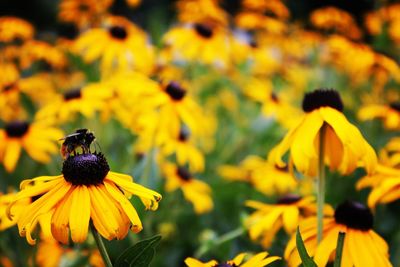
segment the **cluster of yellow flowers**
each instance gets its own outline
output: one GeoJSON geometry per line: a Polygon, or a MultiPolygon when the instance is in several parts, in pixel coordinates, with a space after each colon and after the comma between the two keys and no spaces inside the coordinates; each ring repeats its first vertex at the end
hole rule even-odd
{"type": "MultiPolygon", "coordinates": [[[[5,174],[20,182],[20,191],[12,193],[4,187],[0,200],[0,231],[16,225],[29,244],[36,244],[32,235],[40,223],[39,251],[53,249],[59,255],[52,259],[35,258],[39,266],[56,266],[61,255],[70,249],[58,244],[86,243],[89,228],[109,240],[125,238],[130,230],[138,234],[143,228],[138,212],[129,199],[136,195],[147,209],[156,210],[162,194],[135,183],[130,175],[112,172],[105,156],[94,148],[106,135],[106,127],[128,132],[132,140],[124,145],[126,154],[144,165],[139,182],[150,187],[157,187],[162,183],[150,183],[151,169],[156,168],[166,180],[156,191],[165,192],[164,199],[178,189],[192,206],[197,217],[209,213],[219,205],[213,197],[213,180],[223,176],[225,189],[237,182],[245,182],[265,197],[266,201],[247,199],[242,205],[255,210],[242,221],[251,241],[261,244],[263,249],[271,248],[281,228],[291,237],[282,256],[289,266],[298,266],[302,262],[296,249],[295,230],[299,227],[307,250],[318,266],[325,266],[334,258],[338,233],[346,232],[342,260],[342,266],[390,266],[389,247],[384,239],[373,230],[373,208],[400,199],[400,138],[392,138],[376,156],[377,141],[365,139],[357,125],[376,118],[382,119],[385,131],[400,131],[400,68],[396,60],[363,41],[365,36],[384,36],[396,50],[400,42],[400,4],[382,6],[364,17],[365,30],[349,12],[332,6],[317,9],[310,14],[307,28],[292,22],[290,9],[280,0],[242,0],[239,11],[233,15],[224,10],[220,0],[176,0],[177,21],[162,35],[159,48],[153,44],[148,33],[127,17],[111,14],[112,0],[60,0],[58,21],[70,24],[73,35],[53,35],[38,39],[33,25],[20,18],[8,16],[0,17],[0,162],[5,174]],[[325,202],[326,165],[333,172],[346,176],[354,175],[358,168],[364,168],[364,176],[353,185],[358,190],[372,186],[366,206],[360,202],[342,199],[335,209],[325,202]],[[23,168],[25,153],[39,164],[49,165],[61,146],[62,174],[22,180],[31,174],[22,172],[25,177],[15,177],[18,170],[23,168]],[[270,132],[268,144],[254,152],[246,150],[252,130],[270,132]],[[217,161],[209,160],[213,154],[219,155],[217,161]]],[[[232,260],[222,263],[212,260],[205,263],[184,254],[188,267],[221,266],[263,267],[281,258],[264,252],[253,255],[240,253],[232,260]]],[[[88,249],[92,264],[98,266],[99,254],[88,249]]],[[[125,4],[132,8],[140,6],[141,0],[127,0],[125,4]]],[[[117,139],[118,133],[112,131],[107,133],[117,139]]]]}

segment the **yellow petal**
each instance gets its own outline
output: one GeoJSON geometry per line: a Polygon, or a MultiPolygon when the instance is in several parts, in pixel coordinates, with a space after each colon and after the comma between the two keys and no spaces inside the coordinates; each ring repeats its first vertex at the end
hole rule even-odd
{"type": "Polygon", "coordinates": [[[90,197],[88,189],[85,185],[80,186],[76,186],[73,190],[71,197],[72,198],[69,217],[69,226],[71,233],[71,237],[73,241],[77,243],[83,243],[86,239],[89,225],[90,213],[91,213],[90,208],[91,204],[90,203],[90,197]]]}

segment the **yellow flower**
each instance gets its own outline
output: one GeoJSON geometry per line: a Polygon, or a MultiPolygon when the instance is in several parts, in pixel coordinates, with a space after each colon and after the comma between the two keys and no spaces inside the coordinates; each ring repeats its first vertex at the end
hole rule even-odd
{"type": "Polygon", "coordinates": [[[269,159],[280,167],[287,166],[281,159],[288,150],[290,150],[290,160],[299,172],[309,176],[315,176],[317,171],[318,157],[319,138],[321,127],[325,126],[324,148],[325,146],[324,161],[332,170],[338,170],[344,174],[349,174],[359,166],[363,166],[368,173],[372,173],[377,162],[377,157],[372,147],[367,143],[358,129],[346,119],[342,112],[343,106],[339,94],[333,90],[320,89],[307,94],[303,101],[303,109],[306,113],[298,125],[290,129],[285,138],[269,153],[269,159]]]}
{"type": "Polygon", "coordinates": [[[42,176],[32,179],[21,181],[21,190],[16,196],[8,208],[8,213],[11,217],[14,212],[14,204],[20,200],[33,197],[37,198],[20,215],[18,222],[18,228],[21,236],[25,236],[29,244],[36,244],[31,235],[40,217],[44,214],[51,216],[51,231],[54,238],[65,245],[69,242],[69,234],[73,242],[81,243],[86,240],[90,220],[94,226],[103,237],[109,240],[116,238],[121,240],[127,235],[129,228],[136,233],[142,230],[142,225],[139,217],[135,209],[127,198],[134,195],[139,197],[147,209],[156,210],[161,199],[161,195],[138,184],[132,182],[132,176],[111,172],[105,157],[100,153],[86,153],[68,156],[63,163],[62,174],[55,176],[42,176]]]}
{"type": "Polygon", "coordinates": [[[373,104],[361,107],[358,113],[359,120],[370,120],[375,118],[379,118],[383,120],[385,128],[392,130],[400,130],[400,103],[395,102],[384,105],[375,105],[373,104]]]}
{"type": "Polygon", "coordinates": [[[86,117],[92,117],[95,113],[103,108],[107,102],[104,102],[112,96],[112,91],[107,88],[100,88],[102,90],[97,90],[98,88],[94,88],[89,85],[82,88],[76,88],[65,91],[62,95],[55,96],[53,100],[39,109],[36,115],[36,119],[47,121],[50,123],[60,123],[72,120],[79,112],[86,117]]]}
{"type": "MultiPolygon", "coordinates": [[[[274,239],[278,231],[283,227],[288,234],[294,233],[298,225],[303,219],[316,214],[315,197],[302,197],[295,195],[289,194],[278,199],[276,204],[267,204],[252,200],[246,201],[246,206],[256,209],[257,210],[246,219],[245,224],[249,231],[250,238],[255,241],[259,240],[263,247],[269,247],[274,239]]],[[[324,213],[327,215],[332,215],[333,211],[330,206],[325,206],[324,213]]]]}
{"type": "Polygon", "coordinates": [[[266,266],[275,261],[281,259],[280,257],[276,256],[272,256],[268,257],[268,252],[261,252],[247,259],[247,261],[243,262],[246,256],[249,256],[245,253],[238,254],[235,258],[224,263],[218,263],[215,259],[208,262],[204,263],[196,259],[190,257],[185,259],[185,264],[189,267],[215,267],[219,266],[230,267],[262,267],[266,266]]]}
{"type": "Polygon", "coordinates": [[[368,206],[373,209],[379,203],[384,204],[392,202],[400,198],[400,169],[388,167],[382,165],[378,165],[374,174],[365,176],[358,181],[356,186],[358,190],[362,189],[366,187],[373,187],[368,197],[368,206]]]}
{"type": "Polygon", "coordinates": [[[164,35],[163,39],[165,46],[168,51],[167,55],[171,55],[173,61],[178,62],[198,62],[202,64],[211,65],[219,69],[225,69],[231,65],[231,53],[230,36],[226,29],[223,27],[205,23],[193,23],[175,27],[170,30],[164,35]]]}
{"type": "Polygon", "coordinates": [[[5,129],[0,129],[0,160],[4,165],[7,172],[12,172],[15,168],[21,153],[21,148],[23,148],[33,159],[42,163],[47,163],[51,160],[50,155],[59,151],[55,142],[63,136],[63,132],[57,128],[38,121],[30,123],[26,121],[11,121],[5,125],[5,129]]]}
{"type": "Polygon", "coordinates": [[[288,193],[296,188],[297,182],[293,176],[289,173],[287,169],[283,169],[257,156],[247,156],[239,165],[239,166],[223,165],[218,168],[219,174],[226,179],[234,181],[245,181],[250,183],[259,191],[267,195],[280,194],[288,193]]]}
{"type": "Polygon", "coordinates": [[[195,23],[210,22],[222,25],[228,25],[228,15],[218,4],[219,0],[181,0],[177,1],[178,19],[180,22],[189,23],[195,23]]]}
{"type": "Polygon", "coordinates": [[[290,14],[289,10],[284,4],[281,0],[248,0],[243,0],[242,3],[244,8],[256,11],[260,13],[268,14],[269,16],[281,19],[281,20],[285,20],[289,18],[290,14]]]}
{"type": "Polygon", "coordinates": [[[195,145],[192,140],[190,132],[187,128],[181,127],[181,129],[178,136],[176,136],[168,140],[162,145],[161,150],[164,155],[167,156],[175,154],[177,163],[178,165],[183,166],[188,163],[190,171],[195,172],[200,172],[204,170],[204,156],[195,145]]]}
{"type": "MultiPolygon", "coordinates": [[[[369,209],[360,203],[347,201],[337,207],[335,211],[334,217],[324,218],[323,238],[317,247],[317,221],[315,217],[308,218],[300,224],[300,230],[308,253],[312,256],[317,265],[323,267],[334,257],[339,232],[345,232],[345,236],[341,264],[343,267],[384,266],[392,266],[389,260],[388,245],[379,235],[372,230],[373,220],[373,216],[369,209]]],[[[296,248],[295,234],[289,242],[285,251],[284,257],[288,262],[289,266],[299,266],[301,262],[299,255],[296,248]]]]}
{"type": "Polygon", "coordinates": [[[97,1],[93,0],[61,0],[59,6],[59,14],[58,14],[60,21],[66,22],[73,23],[81,29],[92,26],[98,25],[101,15],[105,14],[108,7],[112,4],[113,0],[101,0],[97,1]]]}
{"type": "Polygon", "coordinates": [[[211,196],[211,189],[205,182],[195,179],[189,171],[184,167],[179,167],[173,164],[169,163],[164,163],[162,166],[162,170],[166,179],[166,190],[170,192],[174,191],[180,188],[182,191],[185,198],[193,204],[196,213],[200,214],[208,212],[213,209],[213,202],[211,196]]]}
{"type": "Polygon", "coordinates": [[[355,21],[351,15],[345,11],[342,10],[335,7],[325,7],[316,10],[312,12],[310,19],[312,24],[317,28],[325,30],[332,30],[336,32],[352,39],[360,39],[362,36],[361,30],[358,27],[355,21]]]}
{"type": "Polygon", "coordinates": [[[178,136],[181,128],[181,123],[184,123],[195,136],[199,135],[203,132],[206,132],[206,118],[201,108],[188,93],[188,90],[180,83],[176,81],[169,81],[160,85],[161,92],[155,96],[153,96],[150,100],[158,106],[159,112],[159,123],[163,124],[167,127],[166,130],[171,133],[171,136],[178,136]]]}
{"type": "Polygon", "coordinates": [[[280,35],[286,33],[288,27],[286,23],[280,20],[270,17],[258,12],[248,10],[250,11],[244,11],[238,14],[235,18],[235,23],[237,26],[246,30],[262,30],[269,34],[276,35],[280,35]]]}
{"type": "Polygon", "coordinates": [[[0,42],[11,42],[19,39],[20,40],[25,40],[32,39],[34,34],[34,29],[32,25],[28,22],[20,18],[7,16],[3,16],[5,17],[0,17],[0,42]]]}
{"type": "Polygon", "coordinates": [[[154,67],[154,50],[152,46],[148,41],[147,34],[128,20],[122,17],[109,17],[106,21],[104,27],[100,28],[94,28],[87,31],[80,35],[76,41],[73,49],[78,55],[79,53],[88,64],[100,58],[100,68],[103,76],[109,76],[117,71],[121,71],[136,70],[148,74],[152,72],[154,67]]]}
{"type": "Polygon", "coordinates": [[[50,44],[42,41],[34,40],[30,40],[25,42],[21,48],[19,54],[19,62],[22,69],[30,68],[34,62],[45,62],[45,67],[49,67],[53,68],[58,69],[64,68],[67,64],[67,59],[63,52],[57,47],[53,46],[50,44]]]}

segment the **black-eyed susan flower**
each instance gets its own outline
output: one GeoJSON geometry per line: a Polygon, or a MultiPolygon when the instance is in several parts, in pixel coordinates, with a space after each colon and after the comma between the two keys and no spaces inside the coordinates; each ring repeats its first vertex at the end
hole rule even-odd
{"type": "Polygon", "coordinates": [[[186,258],[185,261],[186,266],[191,267],[220,267],[218,266],[225,267],[262,267],[266,266],[275,261],[281,259],[280,257],[276,256],[268,256],[268,252],[262,252],[252,256],[248,257],[249,255],[246,253],[241,253],[237,255],[234,259],[224,262],[219,263],[218,261],[214,260],[209,261],[205,263],[193,258],[186,258]],[[247,257],[249,258],[245,261],[246,256],[247,257]]]}
{"type": "Polygon", "coordinates": [[[175,154],[176,160],[178,165],[183,166],[188,163],[190,171],[195,172],[200,172],[204,170],[204,166],[205,164],[203,155],[191,139],[193,138],[190,133],[188,129],[182,126],[178,136],[176,136],[166,141],[163,145],[161,149],[162,153],[166,156],[170,155],[175,154]]]}
{"type": "Polygon", "coordinates": [[[325,149],[324,158],[324,162],[333,170],[337,170],[344,174],[348,174],[361,165],[370,173],[373,171],[377,162],[377,158],[373,149],[363,137],[359,130],[352,124],[348,121],[342,112],[343,105],[338,92],[333,90],[319,89],[305,95],[302,106],[306,113],[302,120],[296,126],[292,128],[281,142],[270,152],[269,159],[282,168],[286,165],[282,160],[283,155],[290,149],[290,162],[302,173],[311,176],[315,176],[317,170],[320,132],[322,127],[325,127],[324,145],[325,149]]]}
{"type": "Polygon", "coordinates": [[[175,81],[170,81],[166,82],[162,82],[160,88],[160,93],[152,97],[151,101],[158,106],[159,112],[159,121],[169,127],[167,131],[171,133],[171,136],[178,136],[181,128],[181,123],[187,126],[192,133],[196,135],[206,131],[203,126],[206,124],[206,119],[203,111],[200,107],[189,94],[188,89],[182,83],[175,81]]]}
{"type": "Polygon", "coordinates": [[[45,63],[46,68],[60,69],[64,68],[67,64],[67,59],[65,55],[62,50],[48,43],[43,41],[34,40],[30,40],[25,42],[20,49],[18,58],[21,69],[26,69],[31,67],[33,63],[38,62],[45,63]]]}
{"type": "Polygon", "coordinates": [[[335,7],[330,6],[328,7],[321,8],[312,12],[310,18],[311,23],[318,29],[322,29],[328,31],[334,31],[347,37],[353,39],[358,39],[362,37],[362,32],[358,27],[354,19],[350,14],[345,11],[335,7]]]}
{"type": "Polygon", "coordinates": [[[202,22],[206,21],[216,23],[220,25],[228,25],[228,15],[219,5],[219,1],[213,0],[181,0],[177,2],[178,18],[180,22],[189,23],[193,23],[202,22]]]}
{"type": "MultiPolygon", "coordinates": [[[[332,261],[334,256],[339,232],[345,232],[345,236],[341,262],[341,266],[345,267],[378,266],[392,266],[389,260],[388,246],[384,239],[377,234],[373,229],[373,216],[370,210],[359,202],[347,201],[337,207],[333,217],[324,219],[324,237],[317,247],[316,221],[315,217],[308,218],[300,224],[300,231],[302,235],[307,252],[313,257],[318,266],[326,266],[328,261],[332,261]]],[[[290,266],[299,266],[301,262],[296,246],[295,236],[293,236],[287,245],[284,256],[290,266]]]]}
{"type": "Polygon", "coordinates": [[[50,123],[60,123],[72,120],[79,113],[86,117],[92,117],[96,111],[101,110],[105,106],[105,101],[112,96],[112,91],[105,88],[100,88],[103,90],[99,90],[88,85],[87,87],[81,88],[74,88],[67,90],[61,94],[55,96],[53,100],[39,109],[36,115],[36,119],[46,121],[50,123]]]}
{"type": "Polygon", "coordinates": [[[0,42],[3,42],[8,43],[17,40],[27,40],[32,39],[35,31],[33,26],[28,22],[20,18],[8,16],[3,16],[5,17],[0,17],[0,42]]]}
{"type": "Polygon", "coordinates": [[[0,160],[8,172],[12,172],[16,166],[21,153],[22,147],[33,159],[42,163],[48,163],[51,159],[50,155],[59,151],[55,142],[63,136],[63,132],[58,128],[39,121],[27,122],[29,121],[12,121],[7,123],[3,129],[0,129],[0,160]]]}
{"type": "Polygon", "coordinates": [[[257,156],[248,156],[237,166],[227,165],[223,165],[218,168],[219,173],[224,179],[235,181],[243,181],[251,183],[257,190],[267,195],[284,194],[293,191],[298,184],[296,180],[287,168],[281,168],[257,156]]]}
{"type": "Polygon", "coordinates": [[[116,238],[121,239],[125,237],[130,229],[136,233],[142,230],[142,224],[136,211],[127,198],[133,195],[139,197],[147,209],[156,210],[161,199],[161,195],[154,191],[132,182],[132,176],[111,172],[106,159],[102,153],[91,153],[86,146],[86,153],[78,154],[72,153],[64,160],[61,175],[53,176],[44,176],[22,181],[20,186],[21,190],[16,196],[8,208],[8,213],[12,218],[14,203],[27,198],[36,198],[20,215],[18,226],[20,235],[25,236],[29,244],[35,244],[32,234],[40,217],[44,214],[51,216],[51,231],[54,238],[63,244],[67,244],[70,236],[73,242],[80,243],[86,241],[90,220],[98,232],[105,238],[109,240],[116,238]]]}
{"type": "Polygon", "coordinates": [[[374,208],[378,204],[384,204],[392,202],[400,198],[400,169],[385,166],[381,165],[378,165],[375,172],[371,175],[365,176],[358,181],[356,186],[358,190],[368,187],[373,187],[368,197],[367,203],[370,208],[374,208]]]}
{"type": "Polygon", "coordinates": [[[196,62],[201,64],[210,65],[220,69],[225,69],[231,65],[231,54],[230,35],[226,28],[212,23],[202,22],[204,23],[193,23],[175,27],[170,30],[164,35],[163,40],[165,46],[168,51],[168,55],[172,58],[173,62],[183,63],[190,62],[196,62]]]}
{"type": "Polygon", "coordinates": [[[152,46],[149,42],[146,33],[124,17],[110,16],[105,21],[104,26],[100,28],[93,28],[81,34],[76,41],[72,50],[81,55],[86,62],[90,63],[100,58],[100,68],[103,75],[108,76],[118,71],[123,71],[136,70],[147,74],[151,73],[154,67],[154,50],[152,46]]]}
{"type": "MultiPolygon", "coordinates": [[[[301,221],[308,217],[315,215],[316,212],[315,197],[302,197],[293,194],[289,194],[278,199],[275,204],[267,204],[257,201],[248,200],[245,204],[249,207],[255,209],[256,211],[249,215],[245,222],[245,226],[249,231],[250,238],[255,241],[259,241],[265,247],[269,247],[274,239],[278,231],[282,228],[289,234],[293,234],[301,221]]],[[[332,215],[333,211],[330,206],[326,205],[324,211],[324,215],[332,215]]]]}
{"type": "Polygon", "coordinates": [[[113,0],[102,0],[98,1],[90,0],[61,0],[59,6],[60,10],[58,15],[60,20],[64,22],[73,23],[81,29],[92,26],[97,26],[99,23],[102,15],[106,13],[108,7],[112,4],[113,0]]]}
{"type": "Polygon", "coordinates": [[[386,129],[392,130],[396,130],[400,129],[400,102],[394,102],[390,103],[381,105],[377,104],[373,104],[361,107],[358,113],[358,117],[362,120],[369,120],[377,118],[383,120],[384,125],[386,129]]]}
{"type": "Polygon", "coordinates": [[[194,177],[188,170],[188,169],[182,166],[177,166],[171,163],[166,162],[162,166],[162,171],[166,179],[166,190],[170,192],[181,189],[185,198],[186,199],[193,204],[195,212],[199,214],[205,213],[210,211],[213,207],[213,201],[211,197],[211,189],[208,184],[200,180],[194,178],[194,177]]]}

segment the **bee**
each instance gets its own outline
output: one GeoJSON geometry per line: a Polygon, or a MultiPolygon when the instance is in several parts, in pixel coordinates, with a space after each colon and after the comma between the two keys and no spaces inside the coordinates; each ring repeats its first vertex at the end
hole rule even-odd
{"type": "Polygon", "coordinates": [[[80,148],[81,148],[83,153],[90,153],[90,146],[95,139],[95,138],[94,134],[87,129],[82,128],[84,129],[79,129],[75,131],[76,132],[69,135],[68,135],[61,139],[59,140],[64,140],[61,147],[60,152],[63,158],[65,159],[69,157],[72,153],[76,154],[76,150],[80,148]]]}

